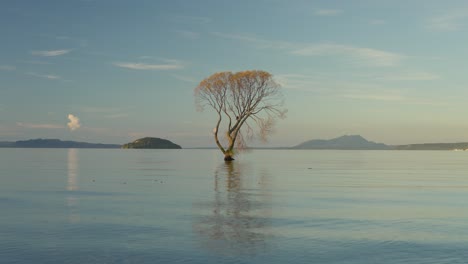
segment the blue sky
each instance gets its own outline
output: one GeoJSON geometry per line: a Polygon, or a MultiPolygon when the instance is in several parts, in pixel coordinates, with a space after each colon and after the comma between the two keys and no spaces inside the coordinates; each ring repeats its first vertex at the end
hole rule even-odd
{"type": "Polygon", "coordinates": [[[282,86],[288,112],[286,120],[280,120],[267,146],[291,146],[310,139],[335,137],[346,134],[359,134],[370,140],[392,144],[468,141],[468,73],[468,1],[390,1],[370,0],[342,1],[288,1],[272,0],[242,1],[204,0],[196,1],[90,0],[62,1],[4,0],[0,5],[0,142],[34,138],[45,138],[110,143],[125,143],[144,136],[167,138],[185,147],[213,146],[211,135],[215,117],[209,111],[197,112],[194,103],[193,90],[201,80],[216,72],[258,69],[270,72],[282,86]]]}

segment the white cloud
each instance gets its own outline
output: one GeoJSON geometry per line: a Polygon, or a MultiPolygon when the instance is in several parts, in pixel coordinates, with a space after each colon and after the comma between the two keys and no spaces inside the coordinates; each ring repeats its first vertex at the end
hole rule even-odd
{"type": "Polygon", "coordinates": [[[340,14],[344,11],[337,9],[319,9],[315,11],[315,15],[320,16],[335,16],[340,14]]]}
{"type": "Polygon", "coordinates": [[[63,49],[61,50],[57,50],[39,51],[31,51],[31,54],[37,56],[42,56],[46,57],[57,56],[64,55],[72,51],[69,49],[63,49]]]}
{"type": "Polygon", "coordinates": [[[399,63],[405,56],[399,54],[381,50],[369,48],[361,47],[357,47],[348,45],[330,44],[314,44],[306,47],[294,50],[291,53],[295,55],[306,56],[316,56],[335,55],[339,55],[350,56],[359,61],[357,62],[363,62],[377,66],[393,66],[399,63]]]}
{"type": "Polygon", "coordinates": [[[32,72],[27,73],[28,75],[41,78],[52,80],[56,80],[61,79],[61,77],[57,75],[51,74],[40,74],[32,72]]]}
{"type": "Polygon", "coordinates": [[[67,123],[68,128],[72,131],[73,131],[81,127],[80,120],[78,117],[72,114],[69,114],[68,117],[68,119],[71,121],[67,123]]]}
{"type": "Polygon", "coordinates": [[[63,129],[64,127],[64,126],[53,124],[39,124],[27,123],[17,122],[16,125],[22,127],[26,128],[39,129],[63,129]]]}
{"type": "Polygon", "coordinates": [[[177,61],[172,60],[168,60],[167,63],[161,64],[135,63],[137,62],[115,62],[114,65],[123,68],[125,68],[137,70],[176,70],[184,68],[184,65],[177,61]]]}
{"type": "Polygon", "coordinates": [[[16,67],[8,65],[0,65],[0,70],[5,71],[12,71],[16,69],[16,67]]]}

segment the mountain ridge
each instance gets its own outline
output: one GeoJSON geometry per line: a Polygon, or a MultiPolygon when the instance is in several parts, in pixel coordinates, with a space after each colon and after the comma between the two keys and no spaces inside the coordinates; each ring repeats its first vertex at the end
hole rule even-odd
{"type": "Polygon", "coordinates": [[[40,138],[36,139],[23,140],[12,142],[0,142],[0,147],[3,148],[107,148],[105,149],[114,148],[120,148],[122,145],[114,144],[92,143],[85,142],[71,141],[63,141],[59,139],[45,139],[40,138]]]}
{"type": "Polygon", "coordinates": [[[359,135],[345,135],[339,137],[326,140],[322,139],[309,140],[292,147],[292,149],[325,149],[348,150],[387,150],[392,148],[385,144],[366,140],[366,139],[359,135]]]}

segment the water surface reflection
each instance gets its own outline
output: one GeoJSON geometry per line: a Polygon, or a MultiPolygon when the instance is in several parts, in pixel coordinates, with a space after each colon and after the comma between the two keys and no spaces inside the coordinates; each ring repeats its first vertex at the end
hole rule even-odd
{"type": "Polygon", "coordinates": [[[66,189],[70,192],[66,199],[66,204],[68,208],[68,221],[71,223],[76,223],[80,221],[80,215],[78,210],[79,206],[79,197],[75,196],[73,192],[79,190],[78,179],[78,149],[68,149],[67,176],[67,184],[66,189]]]}
{"type": "Polygon", "coordinates": [[[195,207],[197,216],[194,225],[195,233],[199,235],[199,239],[204,247],[217,252],[232,254],[254,254],[267,250],[268,246],[268,241],[271,224],[271,195],[268,186],[269,181],[267,172],[263,171],[257,175],[246,166],[240,163],[230,162],[226,162],[217,167],[214,172],[213,189],[212,197],[208,197],[208,201],[198,203],[195,207]]]}

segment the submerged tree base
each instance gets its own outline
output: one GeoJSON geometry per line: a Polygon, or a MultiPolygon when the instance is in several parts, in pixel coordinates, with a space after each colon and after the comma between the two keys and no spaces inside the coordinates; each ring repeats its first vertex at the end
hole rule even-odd
{"type": "Polygon", "coordinates": [[[224,157],[224,161],[232,161],[235,159],[231,156],[229,155],[224,157]]]}

